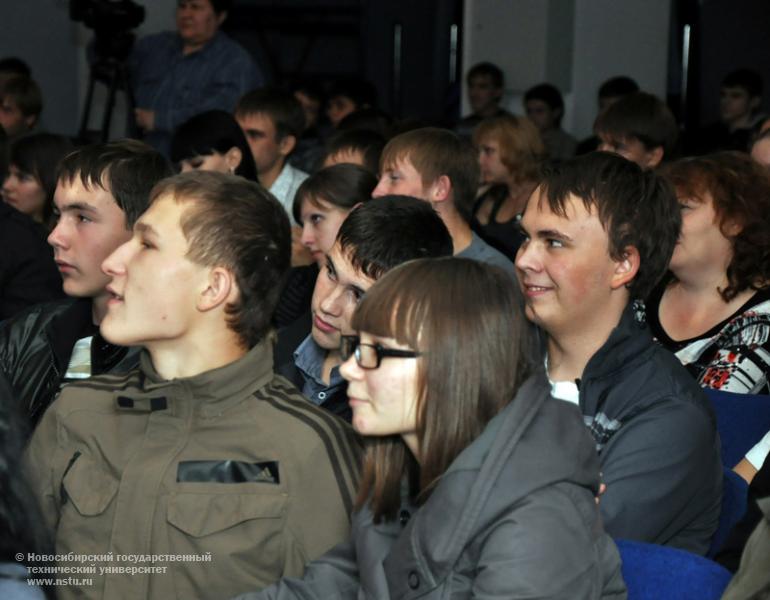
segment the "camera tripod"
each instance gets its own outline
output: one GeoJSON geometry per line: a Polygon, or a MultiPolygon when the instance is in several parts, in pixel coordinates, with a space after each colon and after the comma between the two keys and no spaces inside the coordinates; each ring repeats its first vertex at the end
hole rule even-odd
{"type": "Polygon", "coordinates": [[[89,81],[85,104],[78,137],[81,142],[108,141],[117,92],[123,92],[126,99],[127,109],[127,136],[132,137],[137,137],[138,133],[134,118],[134,110],[135,104],[131,87],[128,69],[125,62],[112,57],[98,58],[90,67],[89,81]],[[89,130],[88,125],[93,105],[93,98],[95,86],[97,82],[107,86],[107,99],[100,130],[89,130]]]}

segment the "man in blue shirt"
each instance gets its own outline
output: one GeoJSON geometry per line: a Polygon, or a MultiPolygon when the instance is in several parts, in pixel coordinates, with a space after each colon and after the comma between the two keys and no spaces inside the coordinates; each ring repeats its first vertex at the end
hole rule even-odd
{"type": "Polygon", "coordinates": [[[196,114],[213,109],[232,111],[239,97],[248,91],[263,85],[263,77],[249,54],[219,29],[226,18],[230,2],[226,0],[179,0],[176,13],[177,31],[160,33],[139,40],[129,60],[136,105],[135,114],[137,126],[145,132],[145,141],[168,155],[171,133],[180,124],[196,114]]]}

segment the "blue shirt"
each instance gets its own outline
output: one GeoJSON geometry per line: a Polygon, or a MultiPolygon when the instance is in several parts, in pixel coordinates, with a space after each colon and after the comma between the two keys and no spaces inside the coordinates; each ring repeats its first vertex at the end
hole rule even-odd
{"type": "Polygon", "coordinates": [[[313,340],[312,335],[308,335],[294,353],[295,364],[304,379],[304,384],[302,388],[302,393],[315,404],[320,406],[331,396],[347,384],[339,371],[339,366],[333,367],[330,374],[330,385],[325,384],[321,378],[323,363],[327,355],[327,351],[323,349],[313,340]]]}
{"type": "Polygon", "coordinates": [[[130,64],[136,107],[155,111],[154,131],[147,133],[144,140],[167,154],[169,149],[171,134],[176,127],[195,115],[208,110],[217,109],[232,112],[239,98],[245,93],[263,85],[264,80],[252,58],[244,49],[225,34],[220,31],[201,49],[184,56],[182,39],[174,32],[165,32],[145,37],[138,41],[132,53],[130,64]]]}

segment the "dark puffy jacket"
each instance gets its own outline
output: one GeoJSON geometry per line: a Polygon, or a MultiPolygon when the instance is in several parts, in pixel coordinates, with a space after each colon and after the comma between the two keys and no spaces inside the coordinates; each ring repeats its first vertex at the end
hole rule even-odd
{"type": "Polygon", "coordinates": [[[594,497],[599,483],[599,467],[596,453],[575,406],[552,399],[542,372],[526,381],[515,398],[454,461],[422,507],[402,506],[399,520],[375,524],[367,507],[354,514],[351,539],[308,565],[302,579],[286,579],[260,592],[239,596],[239,600],[338,599],[405,599],[410,598],[456,600],[469,598],[616,599],[626,598],[617,549],[602,527],[594,497]]]}
{"type": "Polygon", "coordinates": [[[79,338],[93,335],[91,365],[93,374],[126,372],[138,365],[139,351],[110,344],[103,339],[92,322],[91,299],[65,300],[38,305],[0,324],[0,376],[4,377],[14,392],[23,412],[29,417],[30,429],[34,427],[58,393],[68,366],[74,345],[79,338]]]}

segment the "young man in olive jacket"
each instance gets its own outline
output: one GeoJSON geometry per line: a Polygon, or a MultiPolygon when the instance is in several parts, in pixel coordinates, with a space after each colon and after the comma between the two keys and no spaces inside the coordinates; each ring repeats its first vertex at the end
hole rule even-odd
{"type": "Polygon", "coordinates": [[[674,356],[654,342],[644,320],[643,305],[635,300],[645,298],[664,274],[680,232],[680,210],[673,190],[659,177],[618,156],[599,151],[555,166],[530,198],[520,223],[527,238],[517,254],[516,266],[527,317],[545,332],[547,351],[545,359],[553,396],[578,406],[597,446],[606,490],[599,500],[605,528],[611,536],[669,545],[705,555],[717,526],[721,501],[722,471],[715,420],[706,396],[674,356]]]}
{"type": "Polygon", "coordinates": [[[301,573],[305,564],[347,537],[357,475],[358,440],[346,424],[307,402],[288,382],[273,373],[270,319],[291,259],[289,220],[278,202],[257,184],[219,173],[195,172],[166,179],[153,190],[150,207],[134,226],[133,236],[102,263],[110,278],[108,308],[100,329],[113,344],[144,346],[139,368],[124,376],[104,375],[65,387],[37,428],[26,455],[31,478],[48,524],[54,532],[59,566],[74,555],[113,557],[88,582],[59,588],[60,598],[224,598],[271,583],[284,575],[301,573]],[[145,570],[133,571],[138,555],[145,570]]]}

